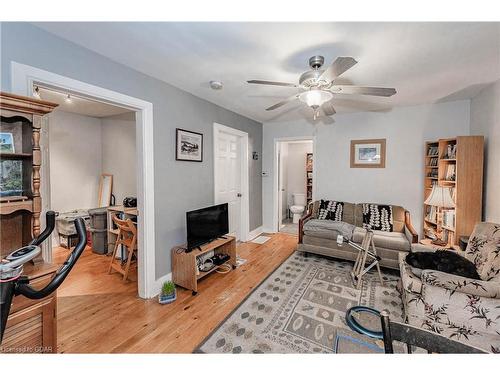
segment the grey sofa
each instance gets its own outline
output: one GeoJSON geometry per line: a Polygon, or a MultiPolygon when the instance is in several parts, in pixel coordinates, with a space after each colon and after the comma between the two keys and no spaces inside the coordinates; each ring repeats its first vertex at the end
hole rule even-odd
{"type": "MultiPolygon", "coordinates": [[[[412,243],[418,243],[418,236],[411,223],[410,214],[403,207],[392,205],[393,219],[393,231],[389,232],[374,230],[374,243],[381,258],[380,265],[386,267],[394,269],[399,269],[398,257],[399,253],[406,253],[410,251],[412,243]]],[[[320,201],[316,201],[309,205],[307,214],[302,217],[299,223],[299,242],[297,250],[307,253],[312,253],[355,261],[358,253],[355,249],[348,245],[338,246],[336,239],[338,233],[327,230],[308,230],[307,223],[318,218],[320,201]]],[[[361,243],[365,235],[365,231],[362,227],[363,222],[362,203],[358,204],[344,202],[342,221],[349,223],[356,226],[354,231],[352,240],[357,243],[361,243]]]]}

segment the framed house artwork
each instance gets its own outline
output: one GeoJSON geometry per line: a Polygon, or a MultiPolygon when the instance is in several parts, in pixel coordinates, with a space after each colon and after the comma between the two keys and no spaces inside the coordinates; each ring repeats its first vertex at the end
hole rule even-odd
{"type": "Polygon", "coordinates": [[[370,139],[366,140],[351,140],[350,157],[350,168],[385,168],[386,148],[386,139],[370,139]]]}
{"type": "Polygon", "coordinates": [[[176,160],[182,161],[186,161],[203,162],[203,134],[182,129],[176,128],[176,160]]]}

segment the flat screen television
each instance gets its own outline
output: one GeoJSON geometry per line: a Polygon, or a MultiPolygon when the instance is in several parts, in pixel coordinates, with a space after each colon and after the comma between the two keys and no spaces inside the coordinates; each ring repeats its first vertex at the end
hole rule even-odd
{"type": "Polygon", "coordinates": [[[187,227],[187,248],[189,252],[194,248],[198,247],[226,234],[229,232],[228,207],[227,203],[191,211],[186,213],[187,227]]]}

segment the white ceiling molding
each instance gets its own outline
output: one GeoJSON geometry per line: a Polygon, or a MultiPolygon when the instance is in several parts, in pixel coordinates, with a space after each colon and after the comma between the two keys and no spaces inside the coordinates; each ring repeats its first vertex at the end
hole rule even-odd
{"type": "Polygon", "coordinates": [[[59,104],[58,105],[57,110],[74,113],[91,117],[102,118],[127,114],[134,115],[130,118],[135,119],[135,113],[131,110],[112,105],[94,100],[89,99],[74,95],[70,96],[71,100],[68,104],[67,97],[67,93],[59,92],[41,87],[39,87],[40,99],[59,104]]]}

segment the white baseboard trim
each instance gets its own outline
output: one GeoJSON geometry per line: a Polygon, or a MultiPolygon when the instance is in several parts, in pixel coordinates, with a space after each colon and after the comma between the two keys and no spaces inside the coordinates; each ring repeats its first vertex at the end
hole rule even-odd
{"type": "Polygon", "coordinates": [[[263,227],[261,226],[249,232],[248,237],[248,241],[251,241],[257,237],[261,234],[263,233],[263,227]]]}
{"type": "Polygon", "coordinates": [[[154,287],[152,291],[153,296],[150,298],[153,298],[157,296],[160,292],[163,284],[164,282],[172,280],[172,273],[169,273],[165,275],[156,280],[155,279],[154,287]]]}
{"type": "Polygon", "coordinates": [[[262,233],[272,233],[270,234],[274,233],[278,233],[274,230],[272,230],[268,228],[262,228],[262,233]]]}

